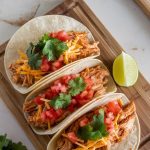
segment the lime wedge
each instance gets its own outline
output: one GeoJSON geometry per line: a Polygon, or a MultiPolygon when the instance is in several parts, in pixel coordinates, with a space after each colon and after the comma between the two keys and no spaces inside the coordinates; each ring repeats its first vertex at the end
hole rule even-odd
{"type": "Polygon", "coordinates": [[[134,85],[137,80],[138,76],[138,68],[136,63],[134,59],[129,55],[123,52],[119,55],[118,55],[113,64],[113,75],[114,79],[118,85],[128,87],[134,85]]]}

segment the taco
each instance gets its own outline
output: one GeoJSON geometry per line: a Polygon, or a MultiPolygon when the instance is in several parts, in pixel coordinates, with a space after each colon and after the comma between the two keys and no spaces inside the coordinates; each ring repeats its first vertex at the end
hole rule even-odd
{"type": "Polygon", "coordinates": [[[87,107],[76,115],[75,118],[70,121],[70,123],[66,124],[63,129],[60,130],[51,140],[48,145],[47,150],[129,150],[129,149],[133,150],[138,149],[138,147],[140,136],[140,131],[139,122],[136,114],[136,110],[134,102],[127,99],[125,95],[117,93],[105,96],[101,101],[96,101],[92,104],[87,107]]]}
{"type": "Polygon", "coordinates": [[[43,83],[43,85],[38,88],[29,95],[26,99],[23,105],[23,109],[27,120],[37,134],[53,134],[65,124],[75,113],[91,103],[95,100],[97,96],[101,96],[107,93],[114,92],[116,91],[116,87],[107,69],[102,62],[96,59],[86,59],[75,64],[69,68],[62,72],[59,72],[58,76],[53,76],[53,78],[47,79],[47,81],[43,83]]]}
{"type": "Polygon", "coordinates": [[[9,78],[15,89],[22,93],[26,93],[34,89],[35,85],[39,83],[43,80],[55,73],[59,70],[66,67],[70,64],[82,59],[89,57],[95,57],[100,54],[100,50],[98,47],[98,42],[94,41],[93,37],[89,30],[82,24],[74,19],[66,16],[56,15],[52,15],[48,16],[44,16],[33,19],[20,28],[13,36],[9,42],[6,48],[5,55],[4,59],[6,72],[9,78]]]}

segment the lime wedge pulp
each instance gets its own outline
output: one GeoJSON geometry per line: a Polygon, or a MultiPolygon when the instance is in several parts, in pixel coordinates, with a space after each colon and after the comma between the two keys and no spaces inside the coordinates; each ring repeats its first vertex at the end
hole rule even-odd
{"type": "Polygon", "coordinates": [[[123,52],[121,54],[117,56],[113,64],[113,75],[114,79],[118,85],[128,87],[134,85],[137,80],[138,76],[138,68],[136,63],[134,59],[129,55],[123,52]]]}

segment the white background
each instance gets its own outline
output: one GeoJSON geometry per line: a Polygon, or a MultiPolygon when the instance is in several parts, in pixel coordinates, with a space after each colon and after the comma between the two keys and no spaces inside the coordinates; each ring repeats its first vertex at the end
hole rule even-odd
{"type": "MultiPolygon", "coordinates": [[[[131,0],[86,0],[87,3],[106,27],[112,34],[116,39],[122,46],[126,52],[133,56],[137,62],[139,69],[143,74],[148,81],[150,81],[150,20],[146,17],[138,6],[131,0]]],[[[27,20],[31,18],[34,14],[37,8],[36,16],[42,15],[52,8],[64,0],[0,0],[0,44],[1,44],[10,38],[13,34],[20,26],[12,25],[10,24],[18,24],[18,20],[27,20]]],[[[28,148],[30,150],[34,150],[33,146],[30,142],[21,128],[13,116],[0,98],[0,134],[8,133],[8,137],[12,138],[16,142],[21,140],[28,148]]]]}

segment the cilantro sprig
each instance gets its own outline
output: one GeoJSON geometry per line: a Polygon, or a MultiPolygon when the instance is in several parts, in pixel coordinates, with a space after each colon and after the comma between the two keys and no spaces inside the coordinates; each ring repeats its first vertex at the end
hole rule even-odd
{"type": "Polygon", "coordinates": [[[40,67],[42,60],[41,62],[42,56],[42,55],[46,56],[49,61],[53,61],[57,59],[62,53],[68,49],[68,47],[66,43],[59,40],[58,39],[49,37],[48,34],[44,34],[37,44],[30,43],[30,44],[26,51],[29,61],[30,62],[28,62],[31,68],[34,69],[38,69],[40,67]]]}
{"type": "Polygon", "coordinates": [[[1,135],[0,138],[0,150],[27,150],[27,148],[20,142],[16,143],[12,142],[9,138],[8,140],[6,133],[5,135],[1,135]]]}
{"type": "Polygon", "coordinates": [[[76,96],[77,95],[84,90],[85,90],[86,85],[82,77],[77,77],[77,78],[70,80],[69,83],[70,91],[69,92],[72,96],[76,96]]]}
{"type": "Polygon", "coordinates": [[[41,55],[38,51],[37,53],[35,47],[31,42],[27,50],[26,49],[26,53],[28,57],[28,63],[32,69],[37,69],[40,67],[42,60],[41,62],[42,57],[41,59],[41,55]]]}
{"type": "Polygon", "coordinates": [[[66,108],[71,102],[71,95],[63,93],[60,93],[59,96],[55,97],[54,99],[50,101],[50,105],[54,108],[57,109],[62,108],[66,108]]]}
{"type": "Polygon", "coordinates": [[[108,135],[108,133],[106,129],[106,127],[104,123],[104,110],[100,109],[99,112],[99,114],[98,115],[94,115],[93,117],[93,121],[85,126],[84,127],[80,127],[77,132],[78,137],[79,137],[84,140],[86,141],[89,140],[95,140],[99,139],[108,135]]]}
{"type": "Polygon", "coordinates": [[[86,85],[82,77],[77,77],[74,79],[70,80],[68,84],[69,86],[68,91],[65,93],[61,93],[50,101],[50,105],[54,108],[57,109],[62,108],[66,108],[71,102],[72,95],[73,96],[75,96],[84,90],[85,90],[86,85]]]}

